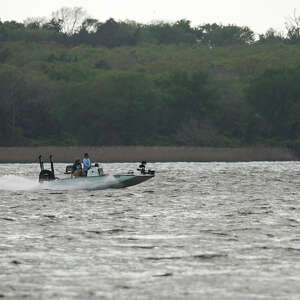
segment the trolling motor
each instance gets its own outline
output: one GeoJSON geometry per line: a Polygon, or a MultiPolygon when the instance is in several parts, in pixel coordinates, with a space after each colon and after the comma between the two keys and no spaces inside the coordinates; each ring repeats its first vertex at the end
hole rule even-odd
{"type": "Polygon", "coordinates": [[[42,157],[40,154],[39,159],[40,168],[41,170],[39,176],[39,182],[41,182],[55,180],[54,166],[52,158],[52,155],[49,156],[50,163],[51,167],[51,170],[45,170],[44,167],[44,162],[42,161],[42,157]]]}
{"type": "Polygon", "coordinates": [[[154,175],[155,173],[155,171],[153,170],[146,170],[146,166],[147,162],[146,161],[142,161],[137,170],[141,172],[141,174],[146,175],[144,174],[154,175]]]}

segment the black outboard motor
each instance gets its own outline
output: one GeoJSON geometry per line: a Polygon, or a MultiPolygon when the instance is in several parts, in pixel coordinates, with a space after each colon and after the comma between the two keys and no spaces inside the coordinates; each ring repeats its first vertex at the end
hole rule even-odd
{"type": "Polygon", "coordinates": [[[39,175],[39,182],[41,182],[55,180],[54,168],[52,159],[52,155],[50,155],[51,170],[45,170],[44,168],[44,164],[42,160],[42,156],[40,154],[39,159],[39,160],[41,171],[39,175]]]}

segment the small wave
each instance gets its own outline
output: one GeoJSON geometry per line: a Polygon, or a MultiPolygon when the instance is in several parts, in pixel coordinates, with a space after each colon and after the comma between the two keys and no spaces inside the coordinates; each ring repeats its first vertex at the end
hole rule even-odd
{"type": "Polygon", "coordinates": [[[198,259],[202,259],[204,260],[209,259],[220,258],[229,256],[226,254],[221,254],[207,253],[208,254],[203,254],[193,255],[192,258],[198,259]]]}
{"type": "Polygon", "coordinates": [[[13,175],[7,175],[0,177],[0,190],[13,191],[25,191],[36,190],[40,189],[40,185],[36,179],[31,179],[19,176],[13,175]]]}
{"type": "Polygon", "coordinates": [[[97,230],[88,230],[87,232],[91,233],[100,234],[112,234],[121,232],[125,231],[122,229],[112,229],[108,230],[101,230],[103,231],[99,230],[101,231],[97,230]]]}
{"type": "Polygon", "coordinates": [[[143,259],[148,260],[158,261],[161,260],[177,260],[186,258],[188,257],[180,256],[167,256],[163,257],[146,257],[143,259]]]}
{"type": "Polygon", "coordinates": [[[189,259],[199,259],[206,260],[225,257],[229,256],[226,254],[219,254],[211,253],[208,253],[204,254],[199,254],[188,256],[173,256],[155,257],[145,257],[146,260],[152,260],[156,261],[161,260],[170,260],[189,259]]]}
{"type": "Polygon", "coordinates": [[[173,273],[169,272],[168,273],[164,273],[155,275],[151,275],[154,277],[164,277],[173,276],[173,273]]]}

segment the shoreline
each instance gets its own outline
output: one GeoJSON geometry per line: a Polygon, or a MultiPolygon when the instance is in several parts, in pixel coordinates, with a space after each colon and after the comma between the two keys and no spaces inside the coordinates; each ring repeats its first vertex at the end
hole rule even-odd
{"type": "Polygon", "coordinates": [[[42,147],[0,147],[0,163],[33,163],[38,162],[38,157],[41,153],[45,162],[47,162],[50,154],[52,154],[54,162],[72,162],[77,158],[81,159],[85,152],[89,153],[91,160],[101,162],[139,162],[143,160],[151,162],[239,162],[262,161],[298,161],[299,159],[295,153],[291,150],[286,148],[272,147],[251,147],[229,148],[197,147],[183,147],[161,146],[115,146],[105,147],[77,146],[75,147],[71,146],[67,147],[63,146],[46,146],[42,147]]]}

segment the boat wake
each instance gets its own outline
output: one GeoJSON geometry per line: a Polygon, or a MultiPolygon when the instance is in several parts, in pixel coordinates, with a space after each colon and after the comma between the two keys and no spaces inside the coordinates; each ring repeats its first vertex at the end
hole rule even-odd
{"type": "Polygon", "coordinates": [[[1,177],[0,178],[0,190],[11,191],[24,191],[47,190],[83,190],[87,189],[91,190],[98,189],[105,189],[109,187],[118,182],[114,176],[106,176],[101,183],[97,182],[93,183],[77,181],[76,180],[71,182],[57,181],[39,183],[37,179],[34,179],[20,176],[12,175],[6,175],[1,177]]]}
{"type": "Polygon", "coordinates": [[[118,183],[118,181],[113,175],[104,176],[101,182],[97,181],[93,182],[87,181],[82,181],[79,179],[75,179],[71,181],[66,181],[62,180],[46,182],[42,183],[41,186],[42,189],[57,190],[100,190],[108,188],[112,186],[113,185],[118,183]]]}
{"type": "Polygon", "coordinates": [[[13,191],[27,191],[36,190],[40,189],[40,185],[38,181],[36,179],[32,179],[14,175],[7,175],[0,177],[0,190],[13,191]]]}

